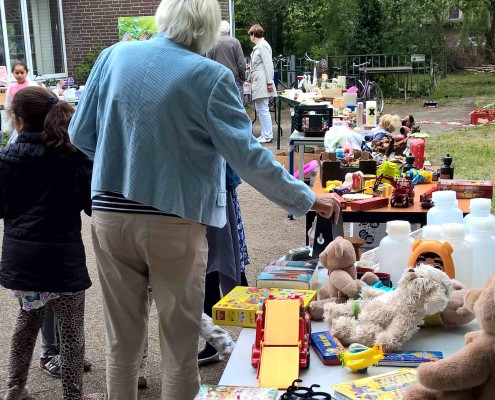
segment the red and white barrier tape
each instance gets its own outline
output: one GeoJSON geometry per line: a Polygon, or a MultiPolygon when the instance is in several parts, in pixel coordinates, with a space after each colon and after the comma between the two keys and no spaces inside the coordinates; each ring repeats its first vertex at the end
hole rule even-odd
{"type": "Polygon", "coordinates": [[[470,127],[475,126],[477,125],[469,124],[465,124],[461,122],[449,121],[419,121],[418,124],[424,124],[443,125],[450,125],[464,127],[470,127]]]}

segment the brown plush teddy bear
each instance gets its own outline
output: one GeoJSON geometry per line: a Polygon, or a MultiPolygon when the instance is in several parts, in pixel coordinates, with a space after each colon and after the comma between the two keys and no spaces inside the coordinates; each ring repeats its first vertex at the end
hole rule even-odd
{"type": "Polygon", "coordinates": [[[472,289],[466,294],[464,306],[476,315],[477,319],[481,326],[482,330],[468,333],[465,337],[465,347],[449,357],[435,362],[422,364],[417,371],[419,384],[413,385],[404,392],[403,400],[427,400],[431,399],[446,400],[492,400],[495,395],[495,276],[491,276],[483,289],[472,289]]]}
{"type": "Polygon", "coordinates": [[[319,257],[321,262],[324,267],[331,271],[329,275],[329,279],[318,291],[318,300],[310,303],[309,309],[312,319],[319,320],[323,320],[323,307],[326,302],[336,302],[341,303],[356,297],[360,289],[368,284],[372,285],[378,281],[377,275],[367,272],[359,281],[357,278],[357,273],[355,265],[356,259],[354,248],[351,242],[339,236],[331,241],[319,257]]]}

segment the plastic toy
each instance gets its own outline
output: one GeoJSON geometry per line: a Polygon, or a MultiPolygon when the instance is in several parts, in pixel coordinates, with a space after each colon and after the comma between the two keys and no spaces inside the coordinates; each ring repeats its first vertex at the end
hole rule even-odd
{"type": "MultiPolygon", "coordinates": [[[[303,171],[304,175],[305,175],[318,168],[319,167],[319,163],[317,160],[313,160],[308,163],[304,165],[303,171]]],[[[299,170],[296,170],[293,174],[293,176],[297,179],[299,179],[299,170]]]]}
{"type": "Polygon", "coordinates": [[[453,247],[447,242],[442,243],[435,240],[424,240],[416,239],[412,245],[412,253],[407,264],[411,268],[415,268],[415,265],[425,263],[431,265],[447,274],[451,279],[455,278],[455,272],[454,263],[452,257],[453,247]]]}
{"type": "Polygon", "coordinates": [[[411,181],[405,178],[400,178],[394,179],[389,176],[382,174],[380,174],[375,181],[373,188],[373,192],[379,193],[378,188],[384,178],[393,186],[393,190],[390,199],[390,205],[393,207],[407,207],[410,205],[414,204],[414,188],[411,181]]]}
{"type": "Polygon", "coordinates": [[[305,312],[302,300],[297,296],[287,299],[276,299],[269,295],[261,305],[256,322],[256,337],[252,349],[252,357],[251,362],[252,366],[258,369],[257,374],[260,387],[275,387],[280,389],[287,388],[299,374],[299,368],[307,368],[310,362],[309,347],[311,328],[310,317],[309,313],[305,312]]]}
{"type": "Polygon", "coordinates": [[[425,182],[425,178],[417,169],[413,168],[406,171],[407,172],[401,174],[401,177],[404,178],[411,180],[412,184],[414,185],[425,182]]]}
{"type": "Polygon", "coordinates": [[[367,372],[367,368],[372,365],[378,366],[378,361],[384,358],[382,347],[380,343],[376,343],[370,348],[360,344],[355,343],[350,345],[348,350],[341,353],[341,357],[342,365],[350,368],[354,372],[363,374],[367,372]]]}
{"type": "Polygon", "coordinates": [[[426,209],[432,208],[434,205],[432,198],[432,193],[438,190],[440,190],[438,187],[434,187],[432,188],[426,192],[420,195],[420,202],[421,208],[426,209]]]}
{"type": "Polygon", "coordinates": [[[330,181],[326,181],[324,192],[327,193],[331,192],[335,187],[337,187],[342,186],[343,182],[339,180],[328,180],[330,181]]]}

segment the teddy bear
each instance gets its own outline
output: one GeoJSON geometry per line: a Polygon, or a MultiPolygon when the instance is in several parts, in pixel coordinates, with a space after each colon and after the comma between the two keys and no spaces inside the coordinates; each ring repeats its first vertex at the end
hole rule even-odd
{"type": "Polygon", "coordinates": [[[370,347],[377,342],[381,342],[384,352],[390,352],[400,350],[403,344],[412,337],[423,323],[425,316],[434,314],[446,308],[452,292],[452,284],[450,278],[442,271],[426,264],[420,264],[414,268],[408,269],[400,279],[396,290],[383,293],[371,287],[363,287],[361,291],[362,301],[349,300],[345,304],[329,303],[324,304],[324,318],[331,333],[345,345],[357,342],[370,347]]]}
{"type": "Polygon", "coordinates": [[[446,400],[469,400],[473,399],[482,400],[494,399],[495,388],[495,275],[488,279],[483,289],[470,289],[465,298],[465,307],[475,314],[482,330],[470,332],[465,335],[465,347],[447,358],[431,363],[424,363],[416,370],[419,383],[408,387],[404,393],[403,400],[427,400],[431,399],[446,400]]]}
{"type": "Polygon", "coordinates": [[[356,259],[354,248],[351,242],[338,235],[332,242],[331,241],[319,257],[322,265],[330,271],[329,278],[327,282],[318,290],[317,301],[310,302],[309,311],[312,319],[317,320],[323,319],[323,307],[326,302],[335,302],[340,303],[356,297],[360,289],[369,284],[373,284],[379,280],[375,274],[368,272],[359,280],[357,278],[357,273],[355,265],[356,259]]]}

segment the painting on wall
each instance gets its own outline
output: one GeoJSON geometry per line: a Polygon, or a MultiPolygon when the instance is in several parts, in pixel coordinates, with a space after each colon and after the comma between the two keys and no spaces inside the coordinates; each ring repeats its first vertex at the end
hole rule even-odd
{"type": "Polygon", "coordinates": [[[156,35],[157,32],[155,22],[155,16],[135,16],[133,17],[118,17],[118,25],[119,37],[121,41],[126,41],[147,40],[156,35]]]}

